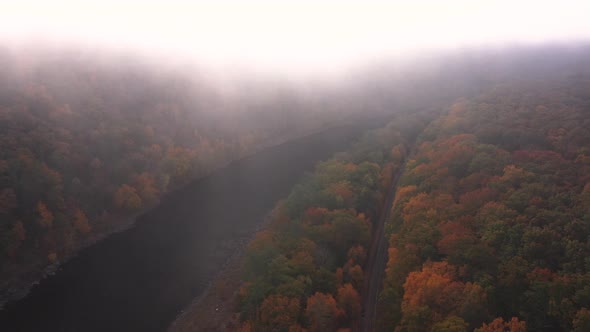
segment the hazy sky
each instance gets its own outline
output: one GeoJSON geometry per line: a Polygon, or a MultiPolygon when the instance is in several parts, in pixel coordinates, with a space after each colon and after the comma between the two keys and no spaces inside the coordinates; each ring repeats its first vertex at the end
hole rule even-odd
{"type": "Polygon", "coordinates": [[[104,0],[98,1],[26,1],[0,1],[0,40],[17,41],[43,40],[55,43],[81,43],[86,46],[111,47],[192,57],[206,64],[221,66],[246,64],[253,67],[274,70],[313,70],[349,64],[359,60],[369,61],[386,55],[405,54],[417,50],[510,43],[578,40],[590,37],[590,1],[550,1],[528,0],[524,1],[426,0],[378,2],[372,1],[182,1],[175,0],[143,1],[104,0]]]}

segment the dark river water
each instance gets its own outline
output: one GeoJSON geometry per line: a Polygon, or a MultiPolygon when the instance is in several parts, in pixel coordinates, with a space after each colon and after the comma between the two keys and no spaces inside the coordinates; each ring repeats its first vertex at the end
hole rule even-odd
{"type": "Polygon", "coordinates": [[[270,148],[234,163],[167,196],[160,205],[139,218],[135,227],[114,235],[86,249],[67,263],[53,276],[40,282],[25,299],[9,304],[0,313],[0,332],[34,331],[102,331],[164,331],[182,309],[203,291],[227,258],[234,252],[239,241],[248,238],[279,199],[284,198],[304,173],[311,170],[316,162],[344,149],[365,130],[380,125],[376,120],[366,123],[332,129],[270,148]]]}

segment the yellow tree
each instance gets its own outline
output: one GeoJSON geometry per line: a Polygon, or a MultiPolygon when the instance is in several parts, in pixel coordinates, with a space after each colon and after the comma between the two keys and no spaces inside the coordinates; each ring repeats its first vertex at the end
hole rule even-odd
{"type": "Polygon", "coordinates": [[[40,225],[44,228],[51,228],[54,218],[53,214],[52,213],[48,208],[44,202],[40,201],[37,204],[37,212],[39,216],[38,220],[40,225]]]}
{"type": "Polygon", "coordinates": [[[141,208],[142,204],[142,200],[137,193],[136,189],[126,184],[124,184],[115,192],[114,199],[115,206],[121,209],[132,211],[141,208]]]}
{"type": "Polygon", "coordinates": [[[90,232],[91,231],[91,227],[88,221],[88,219],[85,213],[81,209],[77,208],[76,208],[73,214],[73,225],[76,230],[80,233],[82,234],[86,234],[90,232]]]}

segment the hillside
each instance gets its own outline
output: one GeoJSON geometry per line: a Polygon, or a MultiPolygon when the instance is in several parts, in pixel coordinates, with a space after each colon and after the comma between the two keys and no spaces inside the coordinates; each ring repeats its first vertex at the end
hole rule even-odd
{"type": "Polygon", "coordinates": [[[567,80],[533,81],[501,85],[476,97],[459,100],[451,106],[448,113],[431,124],[423,133],[415,155],[408,162],[393,207],[393,216],[388,225],[390,235],[389,257],[381,300],[380,321],[384,330],[414,331],[421,330],[442,331],[452,325],[454,331],[471,330],[487,322],[479,331],[495,331],[502,325],[515,331],[565,331],[585,331],[588,327],[590,271],[587,258],[590,253],[590,99],[588,78],[567,80]]]}
{"type": "Polygon", "coordinates": [[[27,54],[4,50],[0,51],[0,281],[0,302],[23,294],[26,287],[93,242],[132,225],[134,218],[158,204],[165,195],[229,163],[267,147],[331,127],[377,119],[385,124],[331,159],[319,164],[275,209],[267,228],[247,247],[240,270],[241,288],[234,293],[238,320],[227,321],[245,330],[299,330],[322,331],[359,328],[369,306],[377,308],[376,327],[385,330],[412,331],[475,330],[488,331],[504,326],[537,331],[584,330],[590,308],[588,287],[590,150],[590,65],[587,48],[548,47],[488,52],[468,52],[428,59],[362,68],[336,83],[292,82],[251,77],[222,82],[193,69],[157,65],[132,58],[79,53],[45,52],[27,54]],[[389,258],[377,257],[380,228],[385,230],[389,258]],[[368,284],[384,273],[383,287],[368,284]],[[367,291],[381,291],[376,304],[367,291]],[[392,217],[381,224],[389,209],[392,217]],[[386,197],[396,197],[391,207],[386,197]]]}
{"type": "Polygon", "coordinates": [[[362,300],[367,294],[363,284],[374,273],[366,263],[368,248],[376,242],[377,217],[385,212],[379,209],[394,174],[404,168],[385,229],[389,244],[387,265],[383,260],[385,276],[378,300],[376,330],[391,331],[522,331],[586,331],[590,320],[589,273],[590,233],[590,80],[584,76],[531,79],[498,84],[473,97],[460,99],[417,117],[403,113],[384,128],[369,134],[347,152],[318,165],[315,172],[294,188],[290,196],[276,208],[274,218],[267,229],[259,233],[246,252],[242,275],[243,283],[237,295],[237,306],[243,331],[332,331],[359,330],[359,320],[368,312],[362,300]]]}
{"type": "MultiPolygon", "coordinates": [[[[136,215],[157,204],[163,195],[232,161],[270,145],[331,126],[336,126],[350,120],[350,109],[318,110],[320,100],[310,98],[309,93],[285,83],[269,85],[253,82],[261,91],[231,91],[196,73],[180,73],[176,67],[156,66],[140,59],[69,52],[13,52],[6,50],[0,54],[0,186],[0,294],[10,295],[39,278],[44,267],[62,260],[107,234],[129,226],[136,215]]],[[[0,296],[0,303],[8,297],[0,296]]]]}

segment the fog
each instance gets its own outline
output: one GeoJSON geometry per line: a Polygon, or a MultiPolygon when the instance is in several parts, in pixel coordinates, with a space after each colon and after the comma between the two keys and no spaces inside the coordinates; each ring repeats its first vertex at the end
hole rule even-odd
{"type": "Polygon", "coordinates": [[[499,48],[553,42],[573,42],[590,38],[590,22],[586,16],[590,9],[588,1],[478,1],[460,0],[440,1],[432,0],[380,2],[370,1],[210,1],[118,1],[114,0],[92,1],[52,1],[9,1],[0,3],[0,42],[5,45],[29,45],[41,43],[47,47],[60,48],[67,47],[137,53],[160,59],[188,61],[204,67],[225,72],[248,71],[285,74],[295,76],[337,73],[349,68],[385,59],[408,58],[440,51],[486,47],[499,48]]]}
{"type": "MultiPolygon", "coordinates": [[[[261,317],[265,304],[289,311],[285,322],[299,316],[295,329],[309,328],[312,301],[325,302],[333,322],[355,325],[357,320],[404,318],[400,326],[414,325],[413,313],[425,313],[424,323],[480,326],[494,317],[522,317],[530,330],[558,331],[589,316],[579,299],[579,285],[588,280],[588,214],[583,202],[589,202],[590,174],[590,1],[475,0],[355,1],[220,1],[214,2],[147,0],[57,1],[0,1],[0,326],[7,331],[162,331],[195,298],[207,288],[227,299],[201,303],[214,310],[207,319],[261,317]],[[372,309],[404,306],[407,299],[398,297],[406,280],[411,281],[416,303],[424,274],[412,280],[408,276],[438,269],[421,263],[446,264],[442,288],[454,311],[437,312],[440,303],[378,315],[372,309]],[[428,250],[399,252],[402,273],[384,279],[387,236],[394,230],[403,236],[396,242],[428,250]],[[243,257],[245,262],[268,261],[229,282],[209,283],[218,270],[243,257]],[[387,215],[420,196],[412,206],[449,216],[418,225],[423,216],[387,215]],[[300,175],[333,152],[347,150],[321,166],[318,181],[300,175]],[[529,305],[529,299],[561,304],[558,315],[529,305]],[[557,298],[547,297],[537,280],[564,288],[557,298]],[[513,283],[505,283],[504,270],[520,265],[513,283]],[[136,226],[94,246],[98,240],[131,226],[141,213],[136,226]],[[386,284],[382,297],[391,302],[376,303],[377,287],[386,284]],[[243,248],[262,247],[264,251],[237,255],[243,248]],[[485,225],[480,217],[491,213],[499,219],[485,225]],[[272,214],[268,212],[279,198],[287,198],[272,214]],[[262,279],[245,280],[247,273],[262,279]],[[450,211],[439,209],[449,201],[450,211]]],[[[262,320],[243,327],[268,326],[262,320]]]]}

